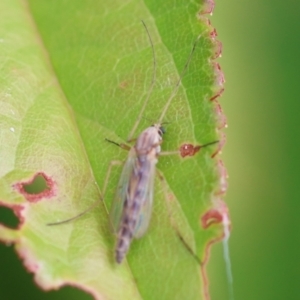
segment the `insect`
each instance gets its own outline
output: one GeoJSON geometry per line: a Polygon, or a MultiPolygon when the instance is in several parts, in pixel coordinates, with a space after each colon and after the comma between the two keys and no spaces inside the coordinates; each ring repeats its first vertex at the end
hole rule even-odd
{"type": "Polygon", "coordinates": [[[160,145],[162,141],[162,137],[164,130],[160,124],[156,124],[144,130],[139,136],[134,146],[130,150],[128,157],[124,166],[118,186],[118,191],[110,212],[110,218],[117,235],[117,240],[115,252],[115,258],[118,263],[121,263],[129,249],[132,238],[138,238],[144,235],[148,227],[152,209],[155,168],[161,149],[160,145]]]}
{"type": "MultiPolygon", "coordinates": [[[[195,42],[179,79],[176,84],[174,89],[164,107],[158,122],[147,128],[139,135],[134,146],[130,148],[123,144],[119,144],[107,139],[106,140],[116,145],[129,150],[129,154],[124,166],[119,182],[116,196],[110,210],[110,219],[117,238],[115,249],[115,258],[117,263],[121,263],[125,257],[129,249],[133,238],[139,238],[144,235],[149,225],[152,210],[155,170],[159,155],[164,154],[178,154],[178,151],[163,153],[161,151],[162,138],[165,130],[162,125],[162,121],[172,100],[176,94],[182,79],[187,69],[195,49],[200,36],[195,42]]],[[[150,96],[155,82],[156,70],[156,61],[153,43],[147,27],[143,21],[142,21],[148,36],[151,46],[153,54],[153,76],[150,88],[139,116],[141,116],[145,108],[150,96]]],[[[141,117],[139,117],[132,130],[129,136],[131,138],[137,127],[141,117]]],[[[219,142],[215,141],[200,147],[204,147],[219,142]]]]}

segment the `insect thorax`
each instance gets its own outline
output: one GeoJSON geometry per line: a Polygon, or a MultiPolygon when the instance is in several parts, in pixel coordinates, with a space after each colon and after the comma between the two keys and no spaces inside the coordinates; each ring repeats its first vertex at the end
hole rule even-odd
{"type": "Polygon", "coordinates": [[[163,132],[160,124],[155,124],[145,129],[139,136],[136,142],[135,147],[136,152],[138,156],[143,155],[158,156],[161,150],[160,144],[162,143],[162,136],[163,132]]]}

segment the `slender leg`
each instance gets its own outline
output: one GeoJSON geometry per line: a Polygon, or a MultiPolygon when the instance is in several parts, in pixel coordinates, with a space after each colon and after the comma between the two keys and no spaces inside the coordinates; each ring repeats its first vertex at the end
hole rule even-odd
{"type": "Polygon", "coordinates": [[[164,151],[159,153],[159,156],[167,156],[177,154],[177,155],[181,153],[177,150],[173,150],[175,151],[164,151]]]}
{"type": "Polygon", "coordinates": [[[102,196],[89,207],[85,210],[77,215],[68,219],[62,221],[50,223],[47,224],[47,226],[61,225],[62,224],[68,223],[77,219],[84,215],[93,209],[99,204],[103,201],[107,186],[111,173],[112,167],[117,165],[121,165],[124,163],[120,161],[111,161],[106,175],[104,183],[102,196]]]}
{"type": "Polygon", "coordinates": [[[93,209],[104,200],[102,198],[101,196],[100,199],[99,199],[95,202],[89,207],[85,210],[79,214],[71,218],[62,221],[50,223],[45,224],[48,226],[60,225],[63,224],[68,223],[77,219],[84,215],[93,209]]]}
{"type": "Polygon", "coordinates": [[[161,172],[157,169],[157,172],[158,176],[162,183],[164,195],[165,200],[167,204],[167,208],[170,221],[171,225],[176,233],[177,236],[184,246],[197,262],[197,263],[201,265],[201,261],[193,249],[194,247],[189,244],[187,240],[180,231],[178,224],[175,219],[174,212],[174,205],[176,205],[176,203],[171,203],[175,201],[169,198],[170,193],[168,190],[167,184],[161,172]]]}
{"type": "Polygon", "coordinates": [[[105,141],[106,141],[115,145],[125,150],[129,151],[131,148],[131,147],[125,144],[121,143],[120,144],[106,138],[105,137],[105,141]]]}
{"type": "Polygon", "coordinates": [[[123,162],[121,161],[116,160],[112,160],[110,163],[106,174],[104,183],[102,191],[103,191],[103,195],[105,196],[106,191],[110,176],[111,176],[111,172],[113,167],[115,166],[119,166],[123,164],[123,162]]]}
{"type": "Polygon", "coordinates": [[[138,139],[136,138],[132,138],[127,140],[128,143],[132,143],[136,141],[138,139]]]}

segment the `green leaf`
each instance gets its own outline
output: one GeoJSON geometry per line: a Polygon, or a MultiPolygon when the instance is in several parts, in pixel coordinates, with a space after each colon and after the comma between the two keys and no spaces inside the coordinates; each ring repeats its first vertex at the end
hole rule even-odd
{"type": "Polygon", "coordinates": [[[135,136],[158,119],[179,78],[196,38],[201,35],[191,62],[180,87],[164,118],[167,129],[162,146],[163,151],[175,151],[185,144],[200,145],[220,139],[217,129],[219,120],[216,114],[217,102],[211,101],[220,91],[221,76],[212,60],[218,47],[209,24],[199,12],[204,11],[204,5],[168,0],[159,5],[154,0],[138,1],[29,1],[28,7],[21,1],[3,0],[0,5],[0,103],[1,107],[0,122],[1,129],[0,138],[0,194],[1,204],[12,208],[20,218],[22,224],[16,229],[0,226],[0,240],[14,243],[27,268],[35,273],[35,281],[44,289],[52,289],[68,284],[75,285],[91,293],[98,299],[199,299],[208,291],[200,283],[205,281],[205,266],[209,245],[223,234],[220,224],[204,229],[200,218],[221,207],[213,200],[220,191],[220,182],[223,178],[216,160],[211,157],[218,146],[204,148],[193,156],[184,158],[179,155],[163,156],[159,158],[158,171],[155,181],[154,207],[149,230],[143,238],[132,243],[127,259],[121,266],[114,262],[114,237],[110,231],[107,212],[115,193],[122,167],[114,167],[108,179],[107,173],[111,160],[125,161],[128,153],[106,142],[105,137],[117,142],[125,142],[139,115],[149,89],[153,70],[151,45],[140,19],[144,20],[153,40],[158,69],[155,87],[137,130],[135,136]],[[78,214],[103,197],[97,208],[75,221],[58,226],[48,227],[47,223],[65,220],[78,214]],[[39,191],[35,190],[39,180],[42,186],[39,191]],[[103,196],[105,181],[108,186],[103,196]]]}

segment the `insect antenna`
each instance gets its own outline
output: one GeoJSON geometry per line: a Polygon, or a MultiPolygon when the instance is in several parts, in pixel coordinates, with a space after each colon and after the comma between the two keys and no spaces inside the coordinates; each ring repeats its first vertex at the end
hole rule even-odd
{"type": "Polygon", "coordinates": [[[148,36],[149,41],[151,46],[153,58],[153,71],[151,83],[145,100],[138,117],[127,139],[127,141],[131,140],[133,135],[135,132],[139,124],[142,117],[142,115],[146,107],[153,90],[156,80],[156,71],[157,67],[156,60],[155,52],[153,42],[149,31],[144,21],[142,19],[141,21],[145,29],[148,36]]]}
{"type": "Polygon", "coordinates": [[[60,224],[68,223],[79,218],[87,213],[93,209],[101,202],[102,202],[102,198],[99,199],[99,200],[94,203],[88,208],[84,211],[77,215],[73,217],[62,221],[50,223],[45,224],[48,226],[62,225],[60,224]]]}
{"type": "Polygon", "coordinates": [[[219,143],[219,140],[215,140],[217,141],[210,142],[206,144],[199,146],[202,148],[209,146],[214,144],[219,143]]]}
{"type": "Polygon", "coordinates": [[[191,60],[195,50],[196,46],[198,42],[201,37],[201,35],[200,34],[194,43],[193,47],[186,62],[183,70],[180,75],[179,79],[176,84],[174,89],[169,98],[165,106],[159,119],[158,123],[161,124],[164,117],[172,101],[176,94],[181,83],[182,79],[186,72],[191,60]]]}

